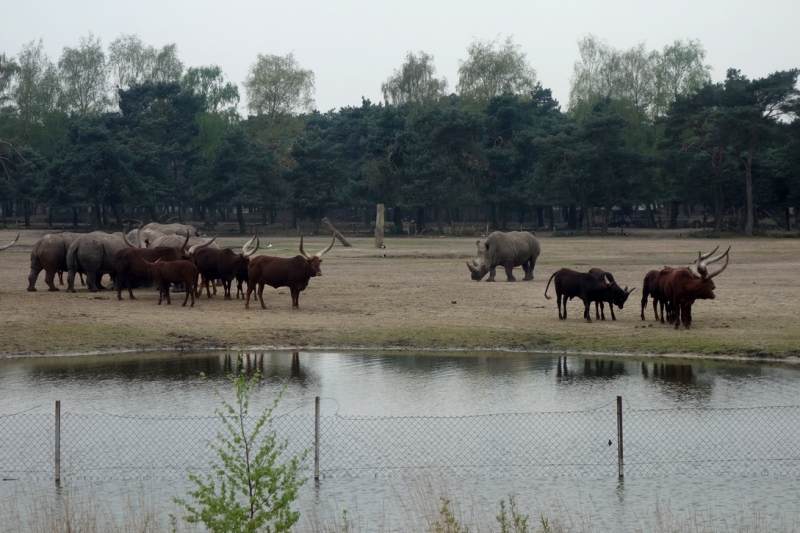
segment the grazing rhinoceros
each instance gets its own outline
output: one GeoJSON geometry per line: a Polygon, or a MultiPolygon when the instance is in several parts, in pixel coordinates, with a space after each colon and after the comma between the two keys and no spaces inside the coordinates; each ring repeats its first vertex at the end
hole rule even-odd
{"type": "Polygon", "coordinates": [[[35,285],[41,270],[45,271],[45,282],[50,291],[59,291],[54,282],[55,275],[68,270],[67,263],[67,253],[70,246],[81,234],[77,233],[63,232],[64,233],[46,234],[34,244],[31,254],[31,271],[30,269],[28,291],[36,291],[35,285]]]}
{"type": "Polygon", "coordinates": [[[78,237],[70,246],[67,253],[67,265],[68,269],[67,292],[75,292],[74,285],[75,274],[81,272],[85,273],[88,287],[90,292],[95,292],[103,288],[100,282],[103,274],[112,274],[114,270],[114,256],[120,250],[128,246],[121,232],[112,234],[96,231],[78,237]]]}
{"type": "Polygon", "coordinates": [[[532,233],[528,232],[513,231],[505,233],[497,231],[489,235],[483,245],[477,240],[478,252],[478,258],[470,264],[468,260],[467,265],[472,274],[472,279],[478,281],[482,279],[487,272],[491,274],[486,281],[495,281],[496,267],[501,266],[505,268],[508,281],[517,281],[512,272],[513,267],[522,265],[525,273],[524,280],[532,280],[534,267],[540,252],[540,245],[532,233]]]}

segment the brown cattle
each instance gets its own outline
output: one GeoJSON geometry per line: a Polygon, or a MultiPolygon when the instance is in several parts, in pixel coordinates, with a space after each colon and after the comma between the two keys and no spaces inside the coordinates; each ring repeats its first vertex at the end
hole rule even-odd
{"type": "Polygon", "coordinates": [[[691,307],[696,299],[715,299],[715,285],[712,279],[726,269],[729,262],[729,246],[726,252],[714,258],[703,259],[699,253],[696,269],[688,268],[678,268],[669,273],[664,284],[664,290],[666,297],[674,307],[674,317],[675,329],[679,329],[682,321],[685,328],[689,330],[692,320],[691,307]],[[724,258],[726,259],[725,264],[715,272],[709,274],[707,266],[724,258]]]}
{"type": "Polygon", "coordinates": [[[584,317],[587,322],[591,322],[590,311],[590,303],[610,298],[612,282],[605,275],[600,279],[592,274],[579,272],[566,268],[561,268],[553,274],[548,282],[545,292],[545,298],[552,299],[547,294],[551,281],[555,278],[555,286],[559,316],[559,319],[567,319],[567,301],[577,296],[584,302],[584,317]],[[563,316],[562,313],[562,298],[563,300],[563,316]]]}
{"type": "Polygon", "coordinates": [[[652,297],[653,303],[653,309],[656,321],[660,320],[662,324],[665,322],[665,306],[666,308],[666,318],[672,320],[672,306],[667,300],[664,290],[664,283],[669,274],[675,269],[671,267],[665,267],[661,270],[652,270],[648,272],[644,279],[643,286],[643,294],[641,302],[641,319],[645,321],[645,310],[647,306],[648,297],[652,297]],[[658,309],[659,304],[661,312],[660,319],[658,309]]]}
{"type": "Polygon", "coordinates": [[[146,248],[133,247],[132,243],[124,236],[129,247],[118,251],[114,256],[115,288],[118,300],[122,300],[121,292],[124,288],[128,289],[130,300],[136,299],[132,292],[132,288],[152,280],[149,274],[148,263],[177,261],[187,257],[186,246],[189,239],[188,233],[180,249],[168,247],[146,248]]]}
{"type": "Polygon", "coordinates": [[[603,297],[603,299],[595,300],[596,319],[601,320],[605,320],[604,311],[604,303],[609,303],[612,320],[616,320],[613,308],[616,304],[619,309],[623,309],[624,305],[628,298],[635,288],[629,291],[627,285],[623,290],[616,282],[612,274],[599,268],[591,268],[588,273],[596,277],[599,281],[604,282],[606,279],[612,283],[608,290],[603,297]]]}
{"type": "Polygon", "coordinates": [[[190,261],[181,259],[176,261],[166,262],[159,260],[153,263],[144,261],[148,268],[148,276],[156,282],[159,288],[159,298],[158,305],[161,305],[163,297],[166,294],[167,304],[171,304],[169,289],[170,283],[176,284],[181,283],[185,284],[186,289],[186,293],[184,301],[182,305],[185,306],[190,296],[192,300],[191,306],[194,307],[197,275],[197,267],[190,261]]]}
{"type": "Polygon", "coordinates": [[[320,267],[322,261],[321,257],[333,247],[335,240],[335,235],[329,246],[313,256],[306,255],[303,248],[303,238],[302,235],[299,249],[302,254],[291,258],[285,258],[269,256],[259,256],[252,259],[248,267],[248,287],[245,308],[249,309],[250,294],[257,289],[257,295],[263,309],[265,305],[263,299],[263,291],[264,285],[269,285],[274,288],[288,286],[291,292],[293,310],[299,308],[299,293],[307,287],[310,278],[322,275],[320,267]]]}
{"type": "MultiPolygon", "coordinates": [[[[647,305],[647,299],[650,295],[653,300],[653,308],[656,322],[660,320],[662,324],[666,321],[670,323],[674,323],[674,312],[672,304],[668,299],[665,292],[665,283],[671,272],[675,270],[673,267],[665,266],[662,270],[650,270],[645,277],[643,285],[643,290],[641,315],[641,319],[645,320],[644,312],[647,305]],[[660,317],[659,319],[658,306],[660,306],[660,317]]],[[[720,246],[716,246],[712,251],[705,254],[701,254],[698,259],[694,263],[707,259],[717,251],[720,246]]]]}
{"type": "Polygon", "coordinates": [[[259,246],[259,241],[256,233],[242,248],[242,253],[236,254],[230,249],[223,249],[203,248],[196,251],[192,258],[202,277],[203,286],[198,287],[197,297],[201,295],[204,285],[209,299],[211,296],[209,285],[209,280],[221,279],[224,291],[224,299],[231,300],[231,284],[237,273],[242,268],[246,269],[251,257],[257,250],[259,246]],[[254,241],[256,243],[255,248],[249,249],[254,241]]]}

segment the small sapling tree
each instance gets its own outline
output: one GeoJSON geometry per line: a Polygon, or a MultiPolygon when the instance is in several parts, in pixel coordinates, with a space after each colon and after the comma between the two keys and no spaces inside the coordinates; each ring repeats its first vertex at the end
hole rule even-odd
{"type": "Polygon", "coordinates": [[[190,523],[201,523],[213,532],[287,532],[299,519],[300,513],[291,507],[297,497],[299,488],[308,480],[301,475],[309,449],[287,458],[288,440],[279,441],[273,425],[273,415],[283,391],[278,394],[271,407],[267,407],[257,419],[248,418],[250,398],[262,378],[257,371],[249,379],[243,375],[230,376],[236,397],[232,403],[221,398],[222,407],[214,410],[225,428],[217,433],[215,440],[208,443],[217,456],[211,463],[211,472],[202,475],[190,473],[189,478],[195,488],[189,491],[187,499],[175,498],[175,502],[186,509],[188,515],[183,518],[190,523]]]}

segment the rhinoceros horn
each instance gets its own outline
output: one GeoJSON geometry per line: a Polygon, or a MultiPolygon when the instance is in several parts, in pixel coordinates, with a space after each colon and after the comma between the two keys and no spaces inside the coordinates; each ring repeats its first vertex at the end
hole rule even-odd
{"type": "MultiPolygon", "coordinates": [[[[476,266],[473,266],[468,260],[466,263],[468,267],[471,272],[476,272],[477,270],[476,266]]],[[[475,261],[472,262],[475,263],[475,261]]]]}

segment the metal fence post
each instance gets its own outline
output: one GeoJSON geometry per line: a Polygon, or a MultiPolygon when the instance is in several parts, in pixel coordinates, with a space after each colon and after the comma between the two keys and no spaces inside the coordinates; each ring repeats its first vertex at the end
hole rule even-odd
{"type": "Polygon", "coordinates": [[[60,471],[61,467],[60,448],[60,410],[60,400],[55,401],[55,479],[56,483],[60,483],[60,471]]]}
{"type": "Polygon", "coordinates": [[[617,395],[617,415],[618,437],[618,476],[621,480],[624,476],[623,444],[623,430],[622,407],[622,397],[617,395]]]}
{"type": "Polygon", "coordinates": [[[315,436],[314,443],[315,441],[314,464],[314,478],[315,482],[319,481],[319,447],[320,441],[319,437],[320,429],[320,397],[316,395],[315,400],[315,436]]]}

